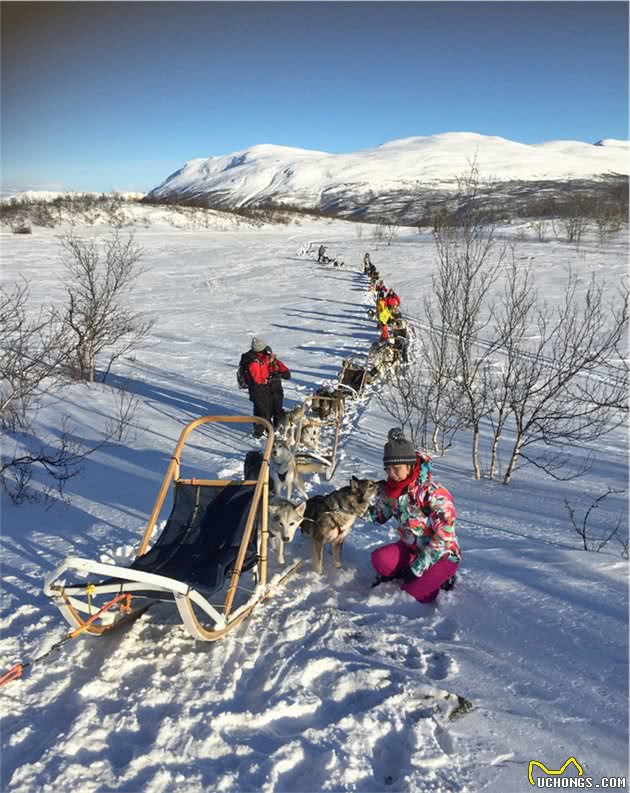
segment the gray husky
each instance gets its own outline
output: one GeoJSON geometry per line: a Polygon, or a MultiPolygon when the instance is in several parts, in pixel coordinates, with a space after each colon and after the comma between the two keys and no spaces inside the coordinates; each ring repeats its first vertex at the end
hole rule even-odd
{"type": "Polygon", "coordinates": [[[318,495],[308,499],[302,526],[303,533],[311,538],[313,567],[318,574],[322,574],[323,550],[326,543],[331,544],[334,565],[341,568],[341,551],[343,543],[349,534],[356,518],[364,515],[379,486],[378,482],[371,480],[361,480],[353,476],[350,484],[324,496],[318,495]]]}
{"type": "Polygon", "coordinates": [[[306,500],[297,506],[285,499],[276,498],[269,501],[268,509],[269,519],[269,542],[277,557],[279,563],[284,565],[284,544],[292,541],[297,530],[303,520],[307,503],[306,500]]]}
{"type": "Polygon", "coordinates": [[[307,473],[316,473],[325,474],[330,468],[328,463],[317,461],[300,461],[285,441],[281,439],[276,439],[272,450],[270,472],[274,485],[274,493],[279,496],[286,487],[286,497],[290,500],[294,486],[304,498],[308,498],[304,486],[303,475],[307,473]]]}
{"type": "Polygon", "coordinates": [[[295,445],[297,432],[300,425],[304,420],[305,414],[305,405],[299,405],[289,411],[284,412],[282,419],[278,428],[278,433],[291,447],[295,445]]]}

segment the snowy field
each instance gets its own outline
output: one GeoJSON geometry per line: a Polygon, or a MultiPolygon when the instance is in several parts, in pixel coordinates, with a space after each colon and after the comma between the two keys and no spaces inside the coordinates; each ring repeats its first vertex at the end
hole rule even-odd
{"type": "MultiPolygon", "coordinates": [[[[463,560],[458,586],[430,605],[420,605],[389,583],[371,590],[370,551],[393,536],[393,529],[357,522],[344,550],[344,568],[336,572],[327,553],[321,579],[311,570],[307,542],[298,537],[286,556],[307,559],[299,573],[243,625],[218,643],[193,642],[168,604],[156,605],[132,625],[106,636],[78,638],[2,690],[2,790],[23,793],[58,791],[194,792],[431,791],[527,791],[530,759],[557,770],[573,755],[589,777],[628,776],[628,564],[611,543],[599,553],[584,552],[563,506],[565,497],[580,508],[607,489],[627,489],[627,440],[620,430],[594,446],[595,464],[587,477],[562,484],[531,468],[520,469],[511,485],[472,478],[467,437],[434,462],[434,474],[454,495],[463,560]],[[434,689],[467,696],[476,706],[466,717],[450,723],[427,704],[434,689]]],[[[68,554],[121,562],[133,556],[181,428],[205,413],[249,414],[251,406],[234,379],[239,358],[253,335],[262,335],[294,374],[284,390],[289,407],[338,374],[343,358],[364,354],[377,333],[365,310],[371,303],[359,262],[366,250],[402,299],[402,311],[420,317],[435,253],[430,235],[407,230],[395,244],[378,250],[349,223],[309,221],[288,227],[188,230],[161,224],[135,229],[146,269],[135,293],[134,304],[158,318],[146,345],[116,370],[111,385],[72,385],[39,414],[39,431],[55,436],[65,415],[79,438],[95,443],[113,414],[115,389],[124,385],[141,399],[133,434],[125,444],[112,443],[88,458],[82,475],[67,484],[68,503],[14,505],[2,495],[3,600],[1,618],[0,669],[39,656],[68,632],[59,612],[40,592],[44,577],[68,554]],[[312,240],[349,265],[344,271],[325,270],[296,252],[312,240]]],[[[529,260],[548,298],[559,294],[571,264],[585,283],[593,270],[613,284],[626,276],[627,248],[621,237],[602,248],[590,239],[579,250],[560,241],[537,242],[530,230],[517,255],[529,260]]],[[[22,274],[31,281],[34,301],[59,301],[63,295],[56,229],[36,229],[30,237],[2,233],[4,283],[22,274]]],[[[334,487],[345,485],[352,474],[380,479],[382,446],[392,421],[369,395],[346,417],[334,487]]],[[[188,449],[183,473],[237,477],[252,441],[244,431],[225,425],[200,432],[188,449]]],[[[609,497],[597,518],[604,523],[622,512],[627,533],[626,496],[609,497]]],[[[107,228],[80,228],[85,235],[104,234],[107,228]]],[[[311,481],[312,494],[333,486],[311,481]]],[[[574,448],[576,461],[587,451],[574,448]]],[[[516,238],[523,228],[505,231],[516,238]]]]}

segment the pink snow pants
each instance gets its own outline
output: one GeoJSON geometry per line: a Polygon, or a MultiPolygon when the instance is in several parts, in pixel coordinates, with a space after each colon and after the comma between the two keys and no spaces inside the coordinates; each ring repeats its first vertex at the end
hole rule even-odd
{"type": "MultiPolygon", "coordinates": [[[[420,576],[412,581],[403,583],[401,589],[409,594],[418,601],[425,603],[432,602],[437,597],[441,585],[457,572],[459,564],[444,558],[434,564],[420,576]]],[[[391,576],[412,563],[417,555],[402,542],[398,542],[379,547],[372,552],[371,557],[372,564],[377,573],[384,576],[391,576]]]]}

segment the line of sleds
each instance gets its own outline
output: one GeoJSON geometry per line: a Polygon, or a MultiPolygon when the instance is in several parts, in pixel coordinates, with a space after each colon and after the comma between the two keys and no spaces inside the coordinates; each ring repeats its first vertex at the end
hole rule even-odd
{"type": "MultiPolygon", "coordinates": [[[[274,441],[274,430],[267,420],[249,416],[206,416],[189,423],[181,433],[147,524],[134,561],[128,567],[69,556],[45,580],[44,591],[54,602],[75,631],[100,635],[141,615],[149,605],[162,601],[173,602],[186,629],[195,639],[210,641],[220,638],[247,618],[256,606],[300,566],[300,559],[268,581],[267,560],[269,481],[269,464],[274,441]],[[257,478],[227,479],[184,478],[180,476],[182,453],[191,432],[205,425],[218,423],[239,424],[250,422],[262,424],[268,433],[257,478]],[[168,492],[173,489],[171,513],[155,542],[151,543],[168,492]],[[254,588],[250,579],[244,587],[243,578],[250,570],[253,576],[254,588]]],[[[314,456],[328,464],[331,478],[335,468],[342,425],[347,403],[361,400],[367,385],[382,374],[382,366],[372,349],[364,364],[348,359],[344,361],[336,383],[322,386],[304,401],[301,419],[295,430],[295,449],[297,454],[314,456]],[[319,436],[318,448],[310,448],[303,443],[308,426],[317,427],[319,436]]]]}

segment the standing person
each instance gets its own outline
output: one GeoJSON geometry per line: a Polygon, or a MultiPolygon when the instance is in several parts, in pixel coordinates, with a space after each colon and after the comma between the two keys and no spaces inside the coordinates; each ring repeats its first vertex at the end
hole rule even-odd
{"type": "Polygon", "coordinates": [[[326,248],[323,244],[319,246],[318,253],[318,260],[317,258],[318,263],[322,262],[325,252],[326,248]]]}
{"type": "Polygon", "coordinates": [[[455,533],[456,512],[451,494],[442,485],[433,481],[431,458],[417,452],[399,427],[389,431],[384,450],[383,460],[387,481],[368,512],[368,519],[383,525],[392,517],[397,520],[400,538],[397,542],[379,547],[371,553],[371,562],[378,575],[375,583],[396,578],[403,580],[401,589],[420,602],[431,602],[436,598],[440,588],[451,589],[462,557],[455,533]]]}
{"type": "Polygon", "coordinates": [[[400,308],[400,299],[393,289],[390,288],[385,298],[385,302],[387,306],[390,310],[396,308],[400,308]]]}
{"type": "MultiPolygon", "coordinates": [[[[245,366],[246,374],[245,379],[248,386],[250,400],[253,404],[253,415],[271,421],[271,396],[269,355],[266,351],[267,347],[266,341],[259,337],[252,338],[250,351],[243,356],[242,361],[245,366]]],[[[265,431],[261,425],[255,423],[254,430],[255,437],[261,437],[265,431]]]]}
{"type": "Polygon", "coordinates": [[[366,252],[364,257],[363,260],[363,270],[364,274],[368,274],[372,265],[369,252],[366,252]]]}
{"type": "Polygon", "coordinates": [[[283,400],[284,396],[282,384],[282,379],[290,379],[290,370],[276,356],[273,352],[271,347],[266,347],[265,350],[269,357],[270,387],[270,394],[271,416],[274,428],[278,429],[284,415],[283,404],[283,400]]]}
{"type": "Polygon", "coordinates": [[[377,323],[387,325],[391,319],[391,313],[383,300],[379,300],[376,305],[377,317],[377,323]]]}

